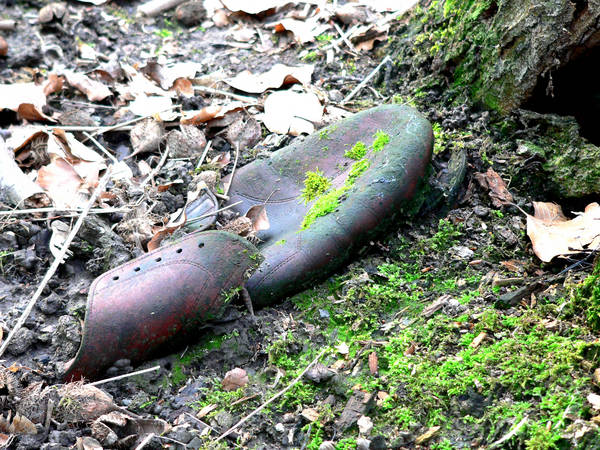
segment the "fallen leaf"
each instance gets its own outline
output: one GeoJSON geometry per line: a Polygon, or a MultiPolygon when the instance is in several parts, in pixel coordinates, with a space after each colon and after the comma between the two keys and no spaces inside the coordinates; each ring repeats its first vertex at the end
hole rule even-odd
{"type": "Polygon", "coordinates": [[[295,38],[298,43],[303,44],[314,41],[315,37],[323,33],[330,28],[330,24],[324,24],[320,23],[318,17],[314,17],[305,21],[288,18],[283,19],[277,22],[275,26],[275,31],[278,32],[289,31],[293,33],[295,38]]]}
{"type": "Polygon", "coordinates": [[[378,372],[378,358],[376,353],[375,352],[371,352],[368,357],[368,363],[371,375],[376,375],[378,372]]]}
{"type": "Polygon", "coordinates": [[[250,207],[245,215],[245,216],[251,220],[252,224],[253,231],[258,232],[258,231],[267,230],[270,228],[270,222],[268,218],[265,205],[255,205],[250,207]]]}
{"type": "Polygon", "coordinates": [[[404,354],[405,356],[409,356],[414,354],[416,349],[416,345],[413,341],[405,351],[404,354]]]}
{"type": "Polygon", "coordinates": [[[359,4],[367,6],[376,11],[381,12],[387,11],[394,12],[398,14],[402,14],[410,9],[419,2],[416,0],[359,0],[359,4]]]}
{"type": "Polygon", "coordinates": [[[236,89],[250,93],[262,93],[269,89],[276,88],[293,83],[310,84],[312,75],[314,71],[314,65],[305,65],[294,67],[286,66],[282,64],[275,64],[271,69],[266,72],[259,74],[254,74],[247,70],[240,73],[233,78],[223,80],[228,84],[236,89]]]}
{"type": "Polygon", "coordinates": [[[62,157],[54,157],[51,163],[41,168],[38,172],[36,181],[38,185],[42,187],[57,207],[77,207],[84,206],[87,200],[86,193],[80,189],[84,186],[84,181],[79,175],[72,165],[62,157]]]}
{"type": "Polygon", "coordinates": [[[95,439],[89,436],[83,437],[78,437],[75,444],[78,450],[103,450],[102,445],[95,439]]]}
{"type": "Polygon", "coordinates": [[[6,41],[3,37],[0,36],[0,56],[6,56],[8,53],[8,45],[6,41]]]}
{"type": "MultiPolygon", "coordinates": [[[[96,387],[78,382],[65,384],[59,387],[57,391],[63,401],[59,401],[55,406],[54,412],[55,416],[58,420],[63,420],[69,423],[75,423],[91,421],[117,408],[110,395],[96,387]]],[[[53,386],[48,386],[46,390],[57,389],[53,386]]]]}
{"type": "Polygon", "coordinates": [[[383,391],[379,391],[377,394],[376,404],[381,407],[387,398],[391,397],[390,396],[387,392],[383,391]]]}
{"type": "Polygon", "coordinates": [[[226,373],[224,378],[222,382],[222,386],[223,390],[227,391],[231,391],[236,390],[246,385],[249,380],[247,374],[245,370],[240,368],[234,368],[226,373]]]}
{"type": "Polygon", "coordinates": [[[345,356],[349,354],[349,346],[345,343],[343,342],[338,345],[334,348],[338,351],[337,352],[345,356]]]}
{"type": "Polygon", "coordinates": [[[319,413],[316,409],[312,408],[304,408],[301,413],[301,416],[309,422],[316,422],[319,418],[319,413]]]}
{"type": "Polygon", "coordinates": [[[369,435],[373,428],[373,422],[371,418],[367,416],[363,415],[357,420],[357,425],[359,429],[359,433],[363,435],[369,435]]]}
{"type": "Polygon", "coordinates": [[[37,434],[37,429],[31,420],[17,412],[13,419],[10,410],[5,418],[4,415],[0,415],[0,431],[4,433],[17,434],[15,435],[32,434],[37,434]]]}
{"type": "Polygon", "coordinates": [[[195,111],[184,111],[180,123],[184,125],[199,125],[213,119],[223,117],[228,113],[241,110],[247,105],[240,102],[233,102],[226,105],[211,105],[203,108],[203,109],[195,111]]]}
{"type": "Polygon", "coordinates": [[[128,155],[128,158],[141,153],[152,152],[158,152],[160,148],[160,144],[163,138],[165,131],[163,124],[153,118],[147,118],[135,124],[130,133],[130,139],[134,153],[128,155]]]}
{"type": "Polygon", "coordinates": [[[19,205],[27,199],[43,192],[42,188],[31,180],[28,176],[23,173],[15,161],[11,153],[6,146],[3,139],[0,137],[0,201],[15,205],[19,205]]]}
{"type": "MultiPolygon", "coordinates": [[[[166,96],[149,96],[142,94],[135,98],[135,100],[128,105],[129,110],[135,115],[142,117],[151,114],[157,114],[167,112],[172,108],[172,101],[170,97],[166,96]]],[[[163,120],[169,120],[172,116],[169,115],[165,116],[161,114],[160,117],[163,120]]]]}
{"type": "Polygon", "coordinates": [[[597,249],[600,245],[600,205],[594,202],[588,205],[583,213],[571,220],[565,217],[560,206],[552,203],[538,202],[533,202],[534,208],[534,216],[527,215],[527,234],[531,240],[534,253],[544,262],[550,262],[554,257],[578,253],[587,249],[597,249]]]}
{"type": "Polygon", "coordinates": [[[193,79],[197,73],[202,71],[203,67],[200,63],[186,62],[177,63],[169,66],[163,65],[155,61],[149,61],[140,71],[153,80],[164,90],[168,90],[173,87],[173,86],[178,79],[193,79]]]}
{"type": "Polygon", "coordinates": [[[588,402],[592,405],[593,408],[597,410],[600,410],[600,395],[594,394],[595,393],[590,393],[587,397],[588,402]]]}
{"type": "Polygon", "coordinates": [[[386,41],[388,36],[389,24],[379,26],[378,24],[371,24],[359,27],[354,30],[349,37],[349,39],[356,49],[360,51],[368,51],[372,49],[376,41],[386,41]]]}
{"type": "Polygon", "coordinates": [[[484,189],[489,189],[489,194],[493,204],[497,209],[505,205],[513,202],[513,198],[507,188],[506,184],[499,175],[499,174],[490,167],[486,173],[476,173],[475,178],[484,189]]]}
{"type": "Polygon", "coordinates": [[[313,93],[296,92],[291,90],[274,92],[268,96],[265,102],[263,120],[267,128],[272,132],[283,134],[288,134],[296,136],[303,133],[310,134],[315,130],[313,123],[319,122],[322,118],[323,112],[323,108],[317,96],[313,93]]]}
{"type": "Polygon", "coordinates": [[[113,94],[108,87],[99,81],[93,80],[84,74],[66,70],[62,72],[68,84],[76,88],[80,91],[85,94],[88,99],[93,102],[97,101],[101,101],[113,94]]]}
{"type": "Polygon", "coordinates": [[[46,104],[45,84],[29,83],[0,84],[0,109],[9,109],[18,113],[21,118],[34,121],[43,120],[53,120],[42,112],[42,109],[46,104]]]}
{"type": "Polygon", "coordinates": [[[274,8],[281,7],[292,2],[287,0],[255,0],[251,1],[243,0],[221,0],[221,3],[229,10],[233,12],[242,12],[253,15],[259,14],[274,8]]]}
{"type": "Polygon", "coordinates": [[[45,6],[39,10],[38,15],[38,23],[48,23],[55,19],[62,19],[66,12],[66,8],[64,4],[58,2],[54,2],[45,6]]]}
{"type": "Polygon", "coordinates": [[[200,419],[206,416],[219,407],[218,406],[217,404],[210,404],[205,406],[196,414],[196,418],[200,419]]]}
{"type": "Polygon", "coordinates": [[[231,156],[230,152],[222,152],[210,160],[211,165],[215,166],[219,168],[223,168],[227,166],[231,161],[231,156]]]}

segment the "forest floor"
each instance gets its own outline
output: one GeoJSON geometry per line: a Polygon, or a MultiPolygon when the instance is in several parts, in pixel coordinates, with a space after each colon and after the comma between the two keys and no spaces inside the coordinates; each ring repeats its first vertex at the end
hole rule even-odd
{"type": "MultiPolygon", "coordinates": [[[[415,73],[429,74],[431,68],[412,65],[410,15],[362,8],[346,24],[336,12],[315,22],[303,44],[290,32],[275,32],[272,25],[293,13],[300,22],[310,22],[316,7],[297,3],[261,16],[221,11],[185,26],[169,11],[150,18],[135,16],[139,1],[113,2],[96,6],[70,1],[45,23],[49,11],[44,2],[22,0],[3,7],[0,18],[16,20],[15,30],[0,32],[8,46],[7,56],[0,57],[0,83],[45,81],[51,73],[63,74],[68,82],[50,94],[41,112],[67,126],[111,126],[137,117],[127,109],[128,102],[141,96],[131,80],[152,62],[163,68],[178,62],[198,63],[198,69],[186,76],[197,88],[192,95],[174,94],[168,102],[188,112],[218,104],[227,109],[235,99],[210,88],[254,99],[245,109],[251,117],[262,111],[266,94],[235,90],[222,81],[247,69],[259,75],[277,64],[315,66],[303,93],[314,93],[327,110],[317,129],[347,114],[385,103],[409,104],[420,110],[434,125],[434,174],[443,173],[452,151],[466,153],[467,175],[450,207],[429,210],[395,225],[394,229],[366,245],[351,263],[318,286],[250,315],[243,309],[202,329],[197,340],[172,349],[172,354],[142,364],[137,370],[161,365],[159,369],[99,385],[129,416],[97,423],[94,417],[74,413],[74,395],[62,394],[50,414],[29,413],[37,434],[23,434],[1,422],[0,437],[9,448],[92,448],[98,441],[105,448],[299,448],[303,449],[400,448],[600,448],[598,401],[599,384],[598,299],[591,257],[540,262],[526,233],[527,217],[517,208],[498,201],[482,181],[496,173],[506,182],[514,203],[532,214],[532,201],[557,201],[569,214],[586,206],[546,192],[540,162],[518,151],[521,140],[536,133],[535,125],[519,116],[499,117],[466,103],[448,102],[441,87],[415,88],[415,73]],[[360,35],[349,48],[332,24],[347,32],[353,21],[382,21],[384,30],[370,31],[382,39],[354,48],[368,39],[360,35]],[[282,395],[219,442],[217,437],[294,381],[318,357],[318,361],[282,395]],[[233,368],[245,369],[249,381],[237,390],[223,389],[224,375],[233,368]],[[95,81],[74,82],[75,74],[100,75],[113,92],[102,99],[95,81]],[[391,58],[349,102],[342,100],[387,57],[391,58]],[[143,425],[139,417],[164,419],[170,429],[158,431],[158,422],[143,425]],[[125,81],[116,81],[116,61],[127,65],[125,81]],[[72,86],[92,86],[85,94],[72,86]]],[[[3,414],[29,411],[17,404],[36,387],[59,386],[63,364],[75,355],[79,344],[88,286],[104,269],[143,253],[154,228],[183,205],[204,147],[160,161],[162,150],[143,151],[127,160],[137,184],[156,166],[147,188],[104,198],[103,206],[120,209],[112,214],[90,214],[71,251],[2,358],[5,369],[0,378],[3,414]],[[100,240],[98,230],[112,229],[109,240],[100,240]]],[[[51,221],[60,217],[69,226],[78,218],[57,212],[0,216],[0,321],[5,339],[54,260],[50,247],[51,221]]],[[[271,132],[262,123],[260,141],[242,153],[241,164],[263,157],[295,138],[271,132]]],[[[222,121],[199,127],[213,143],[207,158],[217,165],[232,148],[222,132],[232,122],[222,121]]],[[[106,132],[98,140],[122,158],[133,153],[129,130],[106,132]]],[[[0,115],[0,135],[9,140],[26,123],[5,105],[0,115]]],[[[102,378],[134,371],[128,361],[121,361],[102,378]]],[[[42,166],[34,160],[24,171],[42,166]]],[[[89,408],[90,398],[76,398],[89,408]]],[[[230,172],[234,158],[221,170],[230,172]]]]}

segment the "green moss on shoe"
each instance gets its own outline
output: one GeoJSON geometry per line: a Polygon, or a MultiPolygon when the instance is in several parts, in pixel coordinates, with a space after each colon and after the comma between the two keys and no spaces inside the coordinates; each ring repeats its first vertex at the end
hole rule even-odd
{"type": "Polygon", "coordinates": [[[318,168],[314,171],[306,171],[306,177],[304,183],[305,187],[302,191],[301,197],[304,199],[305,203],[307,203],[313,200],[325,192],[331,187],[331,183],[318,168]]]}
{"type": "Polygon", "coordinates": [[[346,151],[345,154],[346,157],[356,160],[360,160],[361,159],[366,155],[367,151],[367,147],[362,141],[358,141],[351,149],[346,151]]]}
{"type": "Polygon", "coordinates": [[[372,145],[372,147],[374,152],[378,152],[382,150],[389,142],[390,138],[389,135],[380,130],[375,133],[374,137],[375,139],[372,145]]]}

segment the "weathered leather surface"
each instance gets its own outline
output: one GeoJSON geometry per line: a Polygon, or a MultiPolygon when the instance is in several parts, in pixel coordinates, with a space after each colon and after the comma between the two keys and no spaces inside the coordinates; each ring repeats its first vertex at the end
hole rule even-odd
{"type": "Polygon", "coordinates": [[[92,379],[116,361],[123,358],[138,362],[148,358],[155,350],[178,334],[192,331],[198,324],[219,316],[225,305],[226,294],[232,289],[242,286],[257,259],[257,248],[245,239],[230,233],[219,231],[208,231],[191,234],[179,241],[135,259],[98,277],[93,283],[89,292],[81,346],[75,358],[68,364],[64,376],[66,380],[83,378],[92,379]]]}
{"type": "Polygon", "coordinates": [[[254,303],[260,305],[268,304],[307,287],[329,275],[348,260],[351,252],[382,231],[397,219],[403,207],[413,196],[431,158],[433,135],[430,123],[413,108],[397,105],[385,105],[361,112],[310,136],[275,152],[270,159],[253,161],[236,172],[230,191],[230,204],[241,201],[234,209],[243,215],[251,206],[265,203],[271,227],[257,235],[263,241],[258,246],[265,260],[248,281],[246,285],[254,303]],[[343,154],[359,141],[371,146],[375,133],[380,130],[389,135],[390,141],[379,153],[370,153],[371,166],[355,183],[335,212],[318,218],[307,230],[301,230],[301,222],[313,203],[305,204],[301,196],[306,172],[320,169],[336,188],[343,184],[354,161],[343,154]]]}

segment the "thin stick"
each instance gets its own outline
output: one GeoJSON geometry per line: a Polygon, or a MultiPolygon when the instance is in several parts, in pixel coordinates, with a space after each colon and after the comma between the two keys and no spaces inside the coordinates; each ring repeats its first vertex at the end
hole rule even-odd
{"type": "Polygon", "coordinates": [[[95,386],[106,383],[134,376],[153,371],[160,369],[160,365],[157,365],[150,368],[140,370],[126,374],[121,375],[90,383],[86,384],[90,386],[95,386]]]}
{"type": "Polygon", "coordinates": [[[91,196],[86,206],[79,217],[65,241],[58,255],[54,260],[22,314],[4,342],[0,348],[0,357],[3,355],[12,339],[25,322],[43,291],[46,286],[57,270],[59,266],[65,258],[68,250],[75,236],[81,227],[91,208],[100,194],[104,189],[110,178],[113,166],[109,166],[91,196]]]}
{"type": "Polygon", "coordinates": [[[353,45],[338,24],[333,21],[333,24],[336,29],[340,35],[344,43],[348,46],[351,51],[355,51],[355,49],[353,45]]]}
{"type": "Polygon", "coordinates": [[[207,143],[199,161],[197,165],[196,164],[196,169],[198,169],[203,163],[211,146],[212,142],[213,141],[208,141],[208,143],[207,143]]]}
{"type": "MultiPolygon", "coordinates": [[[[47,207],[43,208],[36,208],[20,210],[8,211],[0,211],[0,216],[20,215],[40,213],[53,212],[65,212],[78,213],[82,211],[82,208],[62,208],[47,207]]],[[[98,214],[120,212],[124,212],[128,211],[128,208],[123,207],[121,208],[91,208],[88,213],[94,213],[98,214]]]]}
{"type": "Polygon", "coordinates": [[[232,169],[230,181],[227,186],[225,190],[223,195],[228,196],[229,191],[234,180],[235,173],[238,162],[240,151],[240,146],[238,141],[236,144],[236,153],[234,161],[234,165],[232,169]]]}
{"type": "Polygon", "coordinates": [[[186,221],[186,225],[200,220],[204,218],[212,216],[238,205],[238,204],[242,203],[242,201],[238,201],[238,202],[228,205],[213,212],[203,214],[203,215],[190,219],[186,221]]]}
{"type": "Polygon", "coordinates": [[[155,435],[154,433],[150,433],[141,441],[139,445],[135,447],[135,450],[142,450],[152,439],[155,435]]]}
{"type": "Polygon", "coordinates": [[[302,373],[295,378],[287,387],[280,391],[256,409],[242,419],[217,438],[215,442],[218,442],[228,435],[252,417],[257,414],[261,411],[267,406],[275,400],[280,397],[291,389],[294,385],[298,383],[307,371],[325,354],[328,349],[324,348],[319,354],[302,372],[302,373]]]}
{"type": "Polygon", "coordinates": [[[496,448],[503,444],[505,442],[510,439],[526,424],[528,420],[528,416],[525,416],[517,425],[504,436],[500,439],[490,444],[489,448],[491,449],[496,448]]]}
{"type": "Polygon", "coordinates": [[[388,61],[391,62],[392,60],[388,54],[375,69],[360,83],[343,99],[341,103],[344,104],[351,100],[375,75],[388,61]]]}
{"type": "MultiPolygon", "coordinates": [[[[164,112],[170,111],[176,108],[180,107],[180,105],[172,105],[172,106],[162,111],[158,112],[154,112],[122,123],[107,127],[97,127],[93,128],[97,131],[91,130],[79,130],[82,131],[93,131],[92,136],[108,132],[113,130],[120,129],[127,126],[132,125],[138,122],[146,119],[155,115],[156,114],[160,114],[164,112]]],[[[88,139],[84,139],[80,142],[84,142],[88,139]]],[[[64,128],[62,127],[56,127],[59,128],[64,128]]],[[[83,126],[79,128],[84,128],[83,126]]]]}
{"type": "Polygon", "coordinates": [[[253,97],[245,96],[240,95],[226,91],[211,88],[199,85],[194,85],[193,88],[196,91],[204,92],[229,97],[242,102],[249,103],[256,103],[257,99],[253,97]]]}
{"type": "Polygon", "coordinates": [[[148,175],[143,181],[138,188],[142,188],[155,176],[166,161],[168,155],[170,151],[169,146],[167,145],[165,150],[161,158],[161,159],[157,165],[148,175]]]}
{"type": "Polygon", "coordinates": [[[114,164],[118,164],[118,160],[101,144],[96,140],[93,136],[86,132],[82,132],[88,139],[92,141],[92,143],[96,145],[102,152],[112,160],[114,164]]]}

